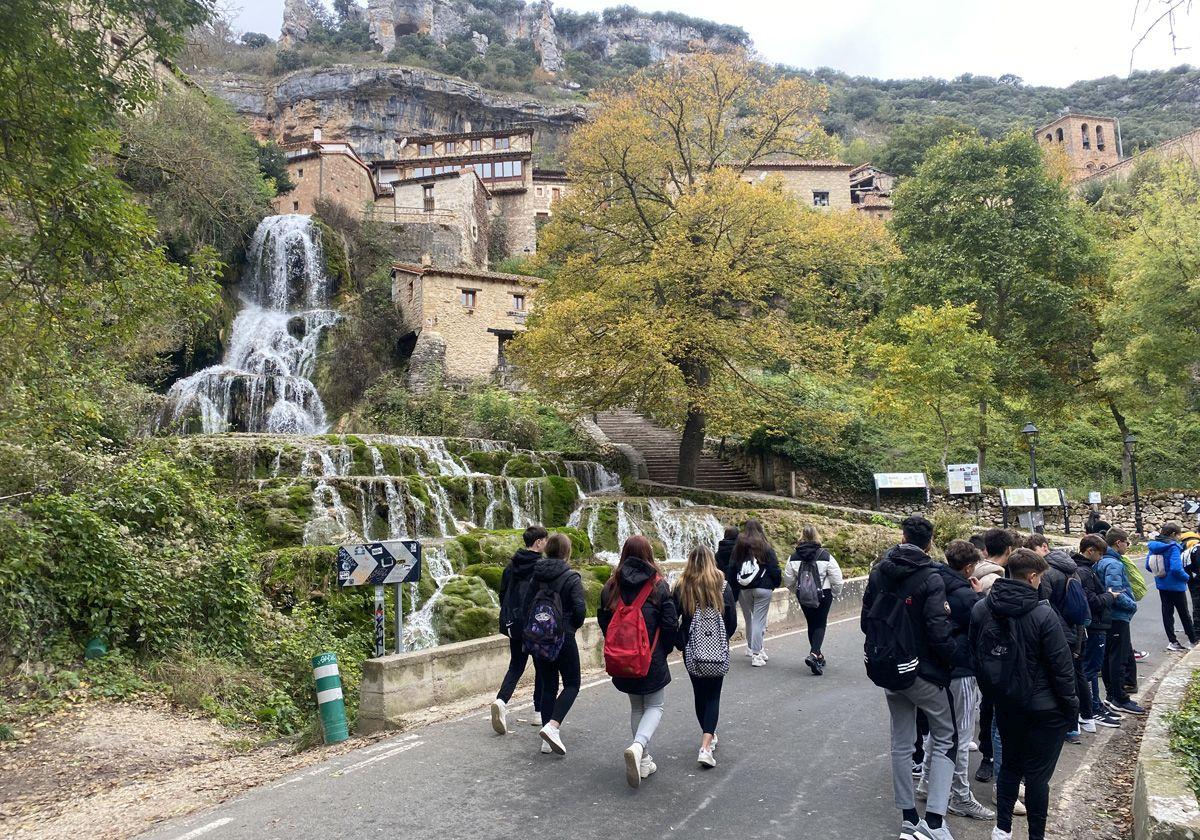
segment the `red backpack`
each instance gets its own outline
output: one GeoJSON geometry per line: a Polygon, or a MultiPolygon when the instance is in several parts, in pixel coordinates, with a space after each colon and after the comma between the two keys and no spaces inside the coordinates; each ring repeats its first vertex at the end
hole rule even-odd
{"type": "Polygon", "coordinates": [[[654,640],[650,640],[642,609],[660,578],[657,576],[647,582],[631,604],[625,605],[617,588],[615,611],[606,631],[603,651],[606,672],[613,677],[642,678],[648,674],[659,633],[656,629],[654,640]]]}

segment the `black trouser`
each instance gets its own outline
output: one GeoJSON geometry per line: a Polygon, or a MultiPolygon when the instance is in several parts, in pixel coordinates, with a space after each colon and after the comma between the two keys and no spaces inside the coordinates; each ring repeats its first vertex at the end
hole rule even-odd
{"type": "Polygon", "coordinates": [[[1128,701],[1129,696],[1123,687],[1126,679],[1126,660],[1130,653],[1130,625],[1128,621],[1113,619],[1109,631],[1106,645],[1105,660],[1102,676],[1108,701],[1117,704],[1128,701]]]}
{"type": "Polygon", "coordinates": [[[581,684],[581,673],[579,653],[574,633],[567,635],[562,648],[557,659],[551,661],[534,657],[534,663],[538,690],[542,693],[539,709],[544,726],[552,719],[562,723],[578,695],[581,684]],[[560,676],[562,681],[562,691],[558,691],[560,676]]]}
{"type": "Polygon", "coordinates": [[[1159,593],[1164,627],[1168,640],[1172,643],[1178,643],[1174,623],[1174,614],[1178,613],[1185,634],[1191,644],[1195,644],[1197,640],[1189,611],[1186,592],[1165,590],[1160,589],[1159,593]]]}
{"type": "Polygon", "coordinates": [[[723,677],[698,677],[689,673],[694,693],[695,712],[703,734],[715,735],[719,715],[720,699],[723,681],[723,677]]]}
{"type": "Polygon", "coordinates": [[[1136,691],[1138,683],[1137,670],[1138,661],[1135,655],[1135,651],[1130,640],[1127,654],[1125,658],[1124,673],[1124,685],[1127,686],[1129,691],[1136,691]]]}
{"type": "Polygon", "coordinates": [[[977,739],[981,756],[986,759],[991,760],[993,755],[992,723],[994,710],[992,699],[983,696],[980,702],[979,725],[979,735],[977,739]]]}
{"type": "Polygon", "coordinates": [[[1011,709],[998,704],[995,711],[1003,752],[1003,759],[997,783],[997,810],[996,825],[1001,831],[1012,832],[1012,812],[1021,780],[1025,782],[1028,831],[1029,840],[1044,840],[1049,804],[1049,784],[1059,757],[1069,726],[1061,711],[1027,712],[1011,709]]]}
{"type": "Polygon", "coordinates": [[[1192,614],[1192,622],[1194,628],[1200,629],[1200,576],[1195,577],[1189,577],[1188,588],[1191,600],[1192,614]]]}
{"type": "Polygon", "coordinates": [[[811,652],[820,655],[823,642],[826,632],[829,613],[833,598],[832,590],[825,589],[821,591],[818,607],[810,607],[800,605],[806,621],[808,638],[811,652]]]}
{"type": "MultiPolygon", "coordinates": [[[[1075,675],[1077,696],[1079,700],[1080,715],[1090,719],[1092,706],[1091,682],[1084,674],[1084,661],[1082,655],[1076,655],[1073,660],[1075,675]]],[[[1078,721],[1071,721],[1070,732],[1079,730],[1078,721]]],[[[1081,627],[1078,632],[1084,633],[1081,627]]]]}
{"type": "Polygon", "coordinates": [[[918,709],[916,714],[917,730],[916,740],[914,745],[913,760],[913,764],[924,764],[925,757],[924,744],[925,739],[929,734],[929,724],[927,716],[923,710],[918,709]]]}
{"type": "MultiPolygon", "coordinates": [[[[509,637],[510,657],[509,665],[496,698],[507,704],[510,700],[520,679],[524,673],[530,656],[525,652],[522,638],[518,635],[517,639],[509,637]]],[[[534,709],[536,713],[540,708],[540,691],[538,685],[537,672],[535,667],[535,684],[533,696],[534,709]]]]}

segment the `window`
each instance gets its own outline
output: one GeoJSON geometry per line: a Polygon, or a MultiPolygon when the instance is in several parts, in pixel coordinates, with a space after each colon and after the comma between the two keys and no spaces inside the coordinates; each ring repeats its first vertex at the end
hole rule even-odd
{"type": "Polygon", "coordinates": [[[482,143],[481,139],[472,139],[470,142],[470,150],[473,152],[477,152],[482,150],[482,143]]]}
{"type": "Polygon", "coordinates": [[[1095,128],[1096,149],[1099,151],[1105,150],[1105,140],[1102,126],[1098,125],[1095,128]]]}
{"type": "Polygon", "coordinates": [[[1059,142],[1063,142],[1064,136],[1063,130],[1061,127],[1056,130],[1056,140],[1059,142]]]}
{"type": "Polygon", "coordinates": [[[510,139],[507,137],[498,137],[494,139],[494,150],[506,150],[510,148],[510,139]]]}
{"type": "Polygon", "coordinates": [[[1048,142],[1052,142],[1053,138],[1052,134],[1048,132],[1045,136],[1045,140],[1048,142]]]}
{"type": "Polygon", "coordinates": [[[423,185],[423,206],[424,212],[433,212],[435,208],[434,195],[433,193],[434,189],[433,185],[423,185]]]}
{"type": "Polygon", "coordinates": [[[467,309],[473,309],[476,307],[477,299],[477,290],[473,289],[460,289],[460,304],[467,309]]]}
{"type": "Polygon", "coordinates": [[[418,145],[418,154],[422,157],[433,155],[433,143],[423,143],[418,145]]]}
{"type": "Polygon", "coordinates": [[[822,207],[826,207],[830,205],[830,195],[828,191],[813,191],[813,206],[822,207]]]}
{"type": "Polygon", "coordinates": [[[535,192],[537,196],[542,196],[543,194],[543,188],[539,186],[535,188],[535,192]]]}
{"type": "Polygon", "coordinates": [[[512,309],[518,312],[522,312],[526,310],[526,296],[523,294],[514,294],[512,296],[512,309]]]}
{"type": "Polygon", "coordinates": [[[432,167],[418,167],[411,170],[409,177],[414,178],[428,177],[434,174],[434,171],[432,167]]]}
{"type": "Polygon", "coordinates": [[[457,141],[446,141],[444,145],[444,154],[453,154],[457,153],[457,141]]]}
{"type": "Polygon", "coordinates": [[[293,201],[292,204],[292,208],[293,212],[299,212],[299,202],[297,201],[293,201]]]}
{"type": "Polygon", "coordinates": [[[1087,124],[1081,124],[1082,144],[1083,149],[1087,150],[1091,148],[1089,131],[1087,124]]]}
{"type": "Polygon", "coordinates": [[[514,176],[522,176],[523,172],[523,164],[521,160],[513,161],[513,170],[514,176]]]}
{"type": "Polygon", "coordinates": [[[303,167],[299,167],[297,170],[297,178],[303,178],[304,176],[304,171],[303,167]]]}
{"type": "Polygon", "coordinates": [[[556,187],[551,189],[551,204],[557,203],[561,198],[561,189],[556,187]]]}

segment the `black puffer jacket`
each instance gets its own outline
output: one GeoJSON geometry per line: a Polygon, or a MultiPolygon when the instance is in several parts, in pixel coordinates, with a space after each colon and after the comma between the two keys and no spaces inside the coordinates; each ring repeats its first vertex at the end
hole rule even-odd
{"type": "Polygon", "coordinates": [[[536,562],[543,558],[540,553],[527,548],[517,550],[503,571],[500,583],[499,594],[500,611],[499,624],[501,634],[508,636],[520,635],[524,627],[525,614],[524,607],[536,562]]]}
{"type": "Polygon", "coordinates": [[[1039,593],[1025,582],[1012,579],[1001,579],[996,582],[986,598],[973,608],[970,632],[971,649],[974,654],[977,641],[985,625],[996,620],[994,615],[1004,616],[1017,624],[1015,631],[1025,644],[1025,660],[1030,668],[1030,694],[1022,710],[1033,712],[1059,711],[1064,717],[1064,727],[1077,721],[1079,707],[1075,689],[1075,676],[1072,654],[1063,632],[1061,620],[1049,604],[1039,598],[1039,593]]]}
{"type": "Polygon", "coordinates": [[[1077,573],[1083,586],[1091,614],[1091,622],[1088,626],[1088,634],[1111,629],[1111,609],[1116,597],[1107,591],[1100,578],[1095,571],[1093,562],[1083,554],[1076,552],[1071,556],[1077,567],[1077,573]]]}
{"type": "MultiPolygon", "coordinates": [[[[651,694],[666,686],[672,679],[667,663],[667,656],[674,648],[678,621],[678,613],[667,582],[660,577],[642,609],[649,639],[653,640],[658,632],[658,641],[652,653],[651,665],[646,676],[641,678],[612,677],[612,682],[618,690],[628,694],[651,694]]],[[[654,568],[637,558],[630,558],[611,580],[616,580],[617,596],[627,605],[635,601],[644,584],[658,574],[654,568]]],[[[615,611],[610,607],[613,591],[607,584],[601,596],[601,605],[596,615],[602,633],[606,633],[615,611]]]]}
{"type": "Polygon", "coordinates": [[[746,586],[742,586],[737,582],[741,564],[736,562],[731,554],[726,577],[734,591],[735,599],[743,589],[760,589],[773,590],[779,587],[782,581],[782,571],[776,554],[773,548],[768,547],[764,557],[759,558],[759,569],[755,577],[746,586]]]}
{"type": "Polygon", "coordinates": [[[1040,598],[1047,601],[1060,619],[1068,645],[1074,653],[1079,653],[1083,636],[1080,625],[1068,623],[1059,611],[1059,605],[1064,603],[1068,581],[1073,578],[1078,580],[1078,568],[1067,552],[1061,549],[1054,549],[1045,558],[1050,567],[1043,576],[1039,591],[1040,598]]]}
{"type": "Polygon", "coordinates": [[[564,618],[571,633],[577,631],[584,623],[586,616],[586,605],[585,592],[579,572],[571,569],[565,561],[559,558],[545,558],[535,561],[533,573],[534,585],[530,586],[523,609],[526,614],[538,589],[544,585],[558,592],[560,596],[564,618]]]}
{"type": "Polygon", "coordinates": [[[952,626],[952,636],[955,646],[951,674],[952,678],[961,678],[975,676],[968,637],[972,609],[983,596],[975,592],[966,577],[943,564],[935,564],[935,568],[942,579],[945,589],[946,599],[950,606],[950,618],[952,626]]]}
{"type": "Polygon", "coordinates": [[[736,538],[728,539],[723,537],[718,543],[717,549],[715,555],[715,561],[718,568],[728,579],[728,568],[736,542],[736,538]]]}
{"type": "MultiPolygon", "coordinates": [[[[737,613],[736,604],[730,587],[726,585],[723,591],[723,604],[722,617],[727,638],[732,637],[737,628],[737,613]]],[[[693,618],[692,614],[684,612],[677,593],[673,593],[672,598],[675,604],[676,610],[680,618],[680,624],[675,640],[675,646],[680,651],[685,650],[690,634],[690,629],[693,618]]]]}
{"type": "MultiPolygon", "coordinates": [[[[940,687],[950,686],[951,670],[956,648],[950,616],[951,612],[941,575],[934,568],[914,594],[912,606],[919,664],[917,673],[922,678],[940,687]]],[[[923,569],[932,569],[934,565],[928,554],[915,546],[902,544],[891,548],[871,573],[864,594],[860,625],[865,635],[865,620],[879,592],[894,590],[912,575],[923,569]]]]}

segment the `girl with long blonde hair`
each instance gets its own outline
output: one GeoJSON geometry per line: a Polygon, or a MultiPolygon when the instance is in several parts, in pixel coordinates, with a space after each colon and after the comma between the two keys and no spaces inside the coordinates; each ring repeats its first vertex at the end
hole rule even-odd
{"type": "Polygon", "coordinates": [[[696,715],[703,733],[697,762],[704,767],[715,767],[714,749],[717,745],[716,729],[724,674],[728,672],[729,654],[728,641],[737,628],[737,614],[732,590],[716,563],[713,553],[706,545],[698,544],[690,552],[685,567],[676,584],[672,596],[682,620],[675,644],[684,655],[684,662],[693,686],[696,715]]]}

